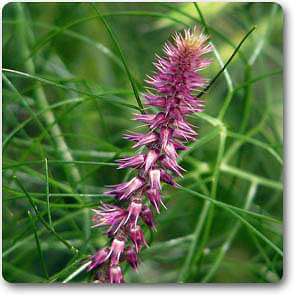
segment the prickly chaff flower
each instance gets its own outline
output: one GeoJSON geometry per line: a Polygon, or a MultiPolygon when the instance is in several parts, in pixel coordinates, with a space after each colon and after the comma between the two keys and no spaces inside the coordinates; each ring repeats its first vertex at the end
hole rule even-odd
{"type": "Polygon", "coordinates": [[[202,56],[212,50],[207,42],[207,37],[195,31],[186,30],[182,35],[175,33],[173,42],[167,42],[164,47],[164,57],[158,57],[154,64],[156,71],[152,76],[148,76],[147,83],[151,86],[151,90],[144,95],[146,105],[155,108],[156,113],[136,114],[133,120],[141,122],[149,129],[143,133],[128,133],[123,137],[133,142],[133,149],[139,149],[139,153],[118,160],[119,169],[134,168],[138,174],[127,182],[108,187],[106,194],[119,200],[119,206],[103,204],[98,210],[94,210],[95,214],[93,218],[94,227],[104,226],[108,228],[107,233],[108,237],[112,239],[111,246],[98,251],[91,258],[89,270],[99,268],[103,271],[99,282],[120,283],[124,282],[122,271],[119,264],[128,262],[132,268],[136,270],[138,266],[138,254],[147,243],[141,224],[147,225],[151,230],[155,230],[153,210],[160,214],[161,206],[166,207],[163,202],[162,191],[162,182],[175,187],[179,186],[174,180],[174,176],[182,176],[184,169],[177,163],[178,151],[184,151],[188,149],[184,144],[193,141],[197,138],[197,133],[187,119],[187,115],[203,111],[204,103],[195,96],[206,85],[206,81],[198,72],[209,65],[210,61],[202,56]]]}

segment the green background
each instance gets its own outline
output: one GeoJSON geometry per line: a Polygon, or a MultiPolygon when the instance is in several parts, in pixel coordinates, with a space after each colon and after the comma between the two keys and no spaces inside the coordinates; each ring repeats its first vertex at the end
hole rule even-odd
{"type": "Polygon", "coordinates": [[[3,103],[3,277],[10,282],[92,282],[92,275],[82,270],[89,255],[108,242],[100,229],[91,229],[91,207],[111,200],[101,195],[105,185],[119,183],[132,174],[116,169],[114,160],[132,152],[130,143],[122,139],[123,134],[139,125],[132,121],[132,114],[137,112],[138,105],[120,55],[119,48],[141,99],[146,75],[152,73],[155,54],[162,54],[162,46],[175,32],[196,26],[206,30],[216,49],[209,56],[214,62],[203,74],[211,80],[228,59],[244,36],[256,26],[227,68],[203,97],[207,103],[205,111],[190,118],[199,133],[199,138],[181,158],[181,165],[187,170],[183,179],[177,181],[185,188],[180,191],[164,186],[165,202],[169,208],[156,217],[157,232],[151,234],[145,227],[147,239],[152,246],[142,252],[139,274],[123,267],[126,282],[146,283],[193,282],[235,283],[240,282],[278,282],[283,274],[282,250],[283,230],[282,224],[283,206],[282,198],[283,154],[283,89],[282,85],[283,13],[278,4],[264,3],[106,3],[93,5],[86,3],[9,3],[3,9],[3,103]],[[118,46],[112,40],[94,7],[104,16],[115,36],[118,46]]]}

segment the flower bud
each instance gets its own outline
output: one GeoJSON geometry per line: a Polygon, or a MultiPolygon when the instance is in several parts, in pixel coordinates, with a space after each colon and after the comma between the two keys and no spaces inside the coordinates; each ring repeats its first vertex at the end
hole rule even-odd
{"type": "Polygon", "coordinates": [[[136,250],[132,247],[129,247],[126,251],[126,257],[127,261],[134,270],[136,270],[138,266],[138,258],[136,250]]]}
{"type": "Polygon", "coordinates": [[[137,254],[139,252],[144,245],[148,246],[146,240],[145,240],[143,232],[140,226],[138,224],[136,227],[132,227],[130,230],[130,237],[135,246],[137,254]]]}
{"type": "Polygon", "coordinates": [[[158,151],[154,149],[150,149],[148,153],[145,160],[144,173],[147,173],[149,170],[153,165],[155,163],[159,156],[159,151],[158,151]]]}
{"type": "Polygon", "coordinates": [[[87,269],[89,271],[99,266],[105,262],[108,259],[109,255],[109,248],[104,248],[98,251],[92,256],[91,257],[90,263],[87,269]]]}
{"type": "Polygon", "coordinates": [[[141,199],[133,199],[130,203],[130,204],[127,210],[128,210],[128,215],[124,223],[125,225],[128,221],[130,222],[135,226],[137,225],[137,221],[141,212],[142,208],[142,204],[140,200],[141,199]]]}
{"type": "Polygon", "coordinates": [[[159,190],[161,189],[160,180],[160,170],[156,169],[154,169],[149,171],[150,185],[152,190],[153,189],[159,190]]]}
{"type": "Polygon", "coordinates": [[[119,284],[124,282],[122,271],[120,267],[121,266],[115,265],[116,266],[112,265],[114,266],[110,266],[109,271],[109,275],[110,283],[112,284],[116,283],[119,284]]]}
{"type": "Polygon", "coordinates": [[[134,168],[138,168],[142,166],[145,158],[143,154],[140,154],[130,157],[123,158],[118,160],[119,165],[118,169],[122,169],[130,167],[134,168]]]}
{"type": "Polygon", "coordinates": [[[154,222],[153,214],[151,210],[148,206],[144,205],[143,206],[141,214],[142,219],[145,224],[152,230],[156,230],[154,222]]]}
{"type": "Polygon", "coordinates": [[[143,186],[145,182],[143,178],[138,177],[134,177],[128,182],[123,183],[111,186],[109,186],[109,190],[104,193],[106,195],[110,196],[114,196],[120,200],[124,200],[128,199],[131,195],[143,186]]]}
{"type": "Polygon", "coordinates": [[[124,240],[120,240],[117,238],[115,238],[112,243],[110,252],[111,260],[111,265],[116,265],[119,263],[120,255],[123,253],[125,245],[125,241],[124,240]]]}
{"type": "Polygon", "coordinates": [[[172,129],[165,126],[161,128],[160,134],[161,146],[163,150],[165,149],[171,138],[172,133],[172,129]]]}
{"type": "Polygon", "coordinates": [[[165,207],[161,199],[161,196],[159,190],[155,189],[149,189],[146,191],[146,195],[150,202],[155,208],[158,214],[160,212],[159,209],[160,205],[163,205],[165,207]]]}

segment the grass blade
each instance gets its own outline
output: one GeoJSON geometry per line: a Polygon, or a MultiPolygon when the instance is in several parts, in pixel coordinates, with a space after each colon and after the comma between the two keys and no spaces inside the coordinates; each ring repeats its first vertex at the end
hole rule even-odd
{"type": "MultiPolygon", "coordinates": [[[[203,94],[207,92],[216,81],[219,77],[226,69],[236,55],[243,44],[254,30],[257,28],[255,26],[251,28],[243,38],[237,46],[229,58],[224,65],[220,70],[213,78],[209,83],[204,89],[204,90],[197,95],[197,97],[201,97],[203,94]]],[[[224,112],[220,112],[221,115],[224,115],[224,112]]],[[[228,105],[224,106],[227,107],[228,105]]]]}
{"type": "Polygon", "coordinates": [[[76,253],[77,251],[78,253],[78,249],[77,249],[53,230],[43,218],[40,214],[30,195],[26,190],[22,184],[16,176],[14,178],[18,186],[19,186],[26,196],[34,211],[37,217],[48,231],[50,232],[59,240],[71,251],[76,253]]]}
{"type": "Polygon", "coordinates": [[[42,269],[47,280],[49,277],[45,262],[41,247],[37,232],[36,228],[36,224],[33,216],[32,216],[30,211],[28,211],[28,215],[31,221],[32,227],[33,230],[36,243],[36,245],[38,252],[41,264],[42,269]]]}
{"type": "MultiPolygon", "coordinates": [[[[225,210],[229,212],[243,223],[258,236],[262,239],[274,249],[279,255],[283,256],[283,251],[279,248],[271,241],[261,233],[251,224],[244,218],[236,212],[238,211],[246,213],[250,212],[249,211],[239,208],[233,206],[228,204],[222,203],[221,201],[217,201],[207,196],[186,188],[181,187],[181,190],[185,191],[197,197],[204,199],[207,199],[217,205],[215,206],[221,207],[225,210]]],[[[277,224],[280,221],[276,221],[272,218],[277,224]]],[[[250,213],[248,214],[250,214],[254,216],[254,214],[250,213]]]]}
{"type": "MultiPolygon", "coordinates": [[[[203,279],[202,282],[208,282],[214,275],[218,269],[224,257],[231,245],[240,227],[240,223],[241,222],[237,221],[230,232],[227,238],[220,248],[215,261],[208,272],[203,279]]],[[[252,183],[250,186],[247,197],[245,202],[244,209],[248,210],[253,202],[257,189],[257,183],[252,183]]]]}
{"type": "Polygon", "coordinates": [[[201,198],[205,200],[207,200],[219,207],[224,208],[226,207],[227,209],[242,213],[251,216],[259,218],[263,220],[280,224],[282,223],[280,220],[264,215],[240,208],[236,206],[231,205],[217,200],[205,195],[195,191],[187,188],[181,187],[180,189],[195,196],[196,197],[201,198]]]}
{"type": "MultiPolygon", "coordinates": [[[[100,99],[103,101],[109,101],[104,99],[107,95],[111,95],[111,93],[110,92],[106,93],[102,93],[99,95],[92,94],[75,88],[65,86],[64,84],[61,84],[53,80],[47,79],[40,76],[35,75],[24,72],[19,71],[6,68],[1,69],[5,72],[12,74],[16,76],[34,80],[38,81],[44,84],[51,85],[65,90],[72,91],[76,92],[83,95],[95,98],[100,99]]],[[[134,105],[130,104],[127,103],[123,101],[119,101],[115,100],[112,102],[109,100],[112,105],[115,102],[123,106],[135,109],[142,112],[142,109],[134,105]]]]}
{"type": "Polygon", "coordinates": [[[45,172],[46,188],[46,196],[47,204],[48,218],[49,226],[54,230],[52,222],[50,207],[50,199],[49,192],[50,194],[49,187],[49,181],[48,164],[48,160],[46,157],[44,161],[45,163],[45,172]]]}
{"type": "Polygon", "coordinates": [[[282,190],[283,188],[282,183],[266,178],[248,172],[232,166],[222,163],[221,168],[222,172],[228,173],[239,177],[240,178],[251,181],[252,182],[256,182],[260,184],[261,185],[269,187],[275,189],[282,190]]]}
{"type": "Polygon", "coordinates": [[[64,283],[68,283],[70,281],[83,271],[91,264],[91,261],[87,262],[81,266],[73,272],[65,279],[61,282],[64,283]]]}
{"type": "Polygon", "coordinates": [[[139,95],[139,93],[126,61],[125,57],[116,37],[110,26],[102,15],[97,7],[93,4],[91,4],[98,16],[101,21],[109,34],[112,40],[118,51],[123,64],[125,69],[132,88],[138,105],[142,111],[142,113],[144,108],[139,95]]]}
{"type": "MultiPolygon", "coordinates": [[[[214,203],[206,200],[204,206],[203,210],[199,217],[199,219],[193,234],[193,240],[188,250],[188,254],[182,267],[179,276],[179,282],[185,282],[190,274],[188,271],[192,263],[195,258],[195,253],[197,250],[202,231],[205,230],[202,239],[198,252],[202,254],[210,232],[210,229],[214,213],[214,203]],[[204,226],[205,222],[207,222],[205,229],[204,226]]],[[[215,198],[218,182],[220,170],[220,166],[223,155],[225,149],[226,135],[226,131],[223,126],[220,131],[220,139],[218,152],[216,161],[213,173],[213,178],[212,185],[210,193],[210,197],[215,198]]]]}

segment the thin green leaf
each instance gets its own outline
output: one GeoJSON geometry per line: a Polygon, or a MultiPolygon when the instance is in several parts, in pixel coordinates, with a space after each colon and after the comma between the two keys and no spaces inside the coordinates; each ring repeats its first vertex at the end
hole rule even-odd
{"type": "MultiPolygon", "coordinates": [[[[224,242],[221,246],[220,249],[216,255],[216,258],[210,269],[206,274],[202,281],[203,282],[208,282],[214,275],[218,269],[225,255],[229,249],[240,227],[240,223],[241,222],[237,221],[232,228],[228,236],[224,242]]],[[[257,191],[257,185],[256,183],[252,183],[249,188],[244,207],[244,209],[248,210],[253,202],[255,196],[257,191]]]]}
{"type": "Polygon", "coordinates": [[[134,105],[129,104],[123,101],[115,100],[113,102],[110,100],[105,99],[105,96],[110,95],[111,95],[111,92],[105,92],[98,95],[93,94],[70,87],[55,81],[38,76],[15,70],[4,68],[2,70],[9,73],[13,74],[13,75],[29,79],[31,79],[39,81],[44,84],[51,85],[65,90],[72,91],[76,92],[80,94],[95,98],[100,99],[103,101],[110,101],[111,104],[114,104],[114,102],[117,104],[134,109],[139,111],[143,111],[140,108],[134,105]]]}
{"type": "Polygon", "coordinates": [[[116,36],[107,22],[100,12],[100,10],[93,4],[91,4],[94,9],[96,12],[99,18],[105,27],[110,36],[118,51],[123,64],[130,82],[132,88],[137,102],[143,114],[143,109],[144,109],[143,105],[139,96],[139,92],[138,91],[134,80],[132,76],[126,61],[126,59],[120,46],[116,37],[116,36]]]}
{"type": "Polygon", "coordinates": [[[54,229],[53,227],[51,215],[50,204],[50,198],[49,193],[50,195],[49,184],[49,177],[48,164],[48,160],[46,157],[44,161],[45,163],[45,171],[46,189],[46,198],[47,204],[48,218],[49,226],[54,229]]]}
{"type": "Polygon", "coordinates": [[[83,271],[87,269],[86,268],[91,264],[91,261],[87,262],[81,266],[73,272],[66,278],[61,282],[63,283],[68,283],[70,281],[83,271]]]}
{"type": "Polygon", "coordinates": [[[221,168],[222,172],[228,173],[243,179],[248,180],[252,182],[256,182],[261,185],[269,187],[275,189],[282,190],[283,188],[282,183],[277,181],[276,181],[263,177],[257,175],[229,165],[222,163],[221,168]]]}
{"type": "Polygon", "coordinates": [[[47,270],[45,260],[42,251],[39,238],[37,233],[35,220],[33,216],[31,215],[30,211],[28,211],[28,215],[31,221],[32,227],[33,230],[36,243],[36,245],[38,252],[41,264],[42,269],[47,280],[48,279],[49,279],[48,271],[47,270]]]}
{"type": "MultiPolygon", "coordinates": [[[[201,97],[203,94],[207,92],[216,81],[219,77],[226,69],[236,55],[243,44],[254,30],[257,28],[254,25],[243,38],[237,46],[229,58],[221,69],[213,78],[209,83],[204,89],[204,90],[197,95],[197,97],[201,97]]],[[[224,112],[221,114],[224,115],[224,112]]],[[[228,106],[227,104],[226,108],[228,106]]]]}
{"type": "Polygon", "coordinates": [[[22,184],[16,176],[15,178],[14,178],[17,184],[21,189],[23,191],[32,207],[35,212],[36,215],[41,222],[48,231],[52,233],[55,237],[63,243],[67,248],[73,252],[78,252],[78,250],[72,245],[67,241],[64,239],[50,227],[46,221],[41,216],[29,193],[26,190],[22,184]]]}

